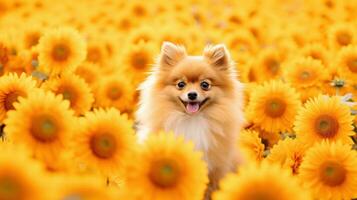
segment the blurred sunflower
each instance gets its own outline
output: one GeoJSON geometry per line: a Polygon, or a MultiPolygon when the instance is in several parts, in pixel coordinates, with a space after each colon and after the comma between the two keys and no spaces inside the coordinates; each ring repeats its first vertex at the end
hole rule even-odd
{"type": "Polygon", "coordinates": [[[138,44],[130,46],[130,48],[123,56],[125,59],[124,63],[125,67],[125,71],[133,77],[132,79],[137,83],[142,82],[145,77],[146,77],[152,66],[150,65],[154,63],[153,59],[155,50],[156,49],[152,43],[146,43],[142,41],[138,43],[138,44]]]}
{"type": "Polygon", "coordinates": [[[323,142],[317,144],[308,150],[304,159],[300,167],[300,178],[305,187],[312,190],[315,198],[322,199],[352,199],[357,197],[357,168],[355,167],[357,164],[357,156],[356,152],[352,150],[350,146],[339,142],[321,141],[323,142]]]}
{"type": "Polygon", "coordinates": [[[341,23],[337,23],[332,26],[329,31],[328,34],[329,47],[334,50],[338,50],[339,48],[347,46],[356,43],[356,34],[354,28],[355,27],[351,24],[346,23],[342,24],[341,23]]]}
{"type": "Polygon", "coordinates": [[[261,140],[261,139],[258,132],[253,130],[244,130],[239,133],[238,142],[238,149],[243,153],[245,161],[246,159],[249,163],[249,161],[258,162],[258,163],[262,161],[264,157],[264,153],[265,147],[261,140]]]}
{"type": "Polygon", "coordinates": [[[0,143],[1,152],[0,157],[0,200],[30,200],[34,199],[43,200],[47,199],[45,195],[48,195],[43,192],[46,182],[45,176],[38,163],[33,160],[29,158],[25,151],[19,147],[6,145],[0,143]]]}
{"type": "Polygon", "coordinates": [[[100,107],[114,107],[118,109],[122,112],[131,112],[133,105],[134,89],[129,80],[122,75],[117,73],[112,75],[108,76],[104,79],[101,79],[96,88],[95,93],[96,105],[100,107]]]}
{"type": "Polygon", "coordinates": [[[60,29],[56,29],[50,30],[44,33],[43,37],[40,39],[38,48],[39,54],[39,66],[38,70],[42,71],[49,74],[54,75],[59,74],[63,72],[71,72],[75,71],[76,67],[85,59],[86,55],[86,44],[84,40],[78,32],[72,29],[66,28],[62,28],[60,29]]]}
{"type": "Polygon", "coordinates": [[[255,70],[255,71],[259,72],[257,77],[259,82],[263,82],[272,79],[280,78],[282,71],[281,65],[282,61],[281,57],[279,55],[276,50],[270,49],[268,50],[264,50],[259,53],[258,56],[257,60],[254,66],[255,70]]]}
{"type": "Polygon", "coordinates": [[[70,106],[74,111],[76,115],[81,115],[90,110],[92,106],[94,99],[90,89],[86,82],[78,76],[73,74],[64,74],[59,78],[53,78],[46,82],[42,86],[43,88],[53,92],[57,95],[62,95],[63,99],[70,101],[70,106]]]}
{"type": "Polygon", "coordinates": [[[135,146],[135,141],[134,132],[132,128],[132,122],[128,119],[126,115],[122,115],[116,110],[112,108],[108,110],[99,109],[92,112],[87,112],[84,118],[80,118],[80,127],[76,134],[72,134],[71,146],[71,150],[75,159],[78,161],[79,165],[85,165],[85,171],[98,171],[107,176],[122,172],[122,167],[125,160],[128,159],[135,146]]]}
{"type": "Polygon", "coordinates": [[[106,187],[105,181],[99,177],[95,176],[85,176],[74,175],[70,176],[60,176],[56,177],[55,184],[56,187],[54,187],[51,199],[56,200],[85,200],[97,200],[101,199],[110,200],[114,200],[114,193],[110,189],[106,187]]]}
{"type": "Polygon", "coordinates": [[[76,120],[73,116],[73,112],[69,108],[69,102],[63,101],[60,96],[56,96],[52,93],[46,92],[39,90],[35,90],[28,94],[27,99],[19,98],[19,103],[14,103],[15,110],[8,112],[8,118],[4,121],[5,125],[4,131],[9,140],[18,144],[22,144],[26,146],[31,153],[37,158],[44,161],[48,166],[49,168],[56,167],[56,162],[61,156],[61,152],[64,152],[67,139],[74,132],[72,132],[75,126],[76,120]]]}
{"type": "Polygon", "coordinates": [[[331,97],[320,95],[319,96],[309,100],[304,104],[303,108],[299,111],[294,124],[294,129],[298,138],[306,143],[311,144],[326,139],[335,141],[336,140],[341,140],[345,143],[351,144],[350,136],[354,134],[352,124],[353,118],[351,115],[350,110],[348,106],[342,103],[340,97],[335,96],[331,97]]]}
{"type": "Polygon", "coordinates": [[[244,29],[241,29],[234,31],[234,33],[228,35],[226,42],[229,48],[233,50],[232,52],[233,58],[238,58],[239,56],[239,54],[246,53],[254,53],[256,50],[257,46],[256,42],[254,38],[250,32],[244,29]]]}
{"type": "Polygon", "coordinates": [[[87,50],[86,61],[89,62],[103,66],[104,66],[106,62],[108,59],[108,53],[106,50],[105,43],[99,39],[97,38],[93,38],[93,40],[89,40],[89,41],[87,45],[87,50]]]}
{"type": "Polygon", "coordinates": [[[299,168],[304,157],[305,153],[308,148],[308,147],[305,143],[300,140],[288,138],[281,140],[270,150],[270,154],[268,156],[266,160],[270,163],[274,163],[279,164],[284,168],[291,170],[292,174],[296,175],[297,174],[299,173],[299,168]]]}
{"type": "Polygon", "coordinates": [[[75,72],[75,74],[76,74],[85,80],[87,84],[91,86],[92,90],[97,82],[99,82],[101,71],[98,65],[88,62],[82,62],[77,68],[75,72]]]}
{"type": "Polygon", "coordinates": [[[132,17],[134,17],[136,19],[146,19],[144,18],[149,17],[152,11],[152,5],[148,4],[142,4],[141,1],[133,0],[135,1],[132,1],[125,6],[127,6],[126,9],[130,11],[132,17]]]}
{"type": "Polygon", "coordinates": [[[31,62],[31,54],[27,51],[21,51],[15,56],[11,56],[9,60],[4,68],[4,74],[13,73],[15,73],[19,75],[19,76],[23,73],[30,75],[34,68],[31,62]]]}
{"type": "Polygon", "coordinates": [[[10,73],[12,74],[5,75],[0,77],[0,123],[5,119],[7,111],[15,109],[13,104],[18,101],[18,97],[25,97],[36,88],[36,82],[30,77],[23,74],[22,73],[20,77],[16,74],[10,73]]]}
{"type": "Polygon", "coordinates": [[[290,175],[288,171],[280,168],[276,165],[269,165],[264,162],[259,165],[249,165],[244,167],[239,170],[238,174],[229,174],[221,181],[220,186],[220,190],[213,194],[213,200],[231,200],[240,199],[245,200],[268,199],[280,200],[289,199],[294,199],[298,200],[307,199],[311,199],[308,193],[301,188],[298,183],[296,179],[290,175]]]}
{"type": "Polygon", "coordinates": [[[350,46],[343,48],[338,54],[337,58],[338,66],[338,73],[344,78],[346,78],[352,80],[356,80],[357,78],[357,46],[350,46]]]}
{"type": "Polygon", "coordinates": [[[124,10],[121,14],[119,14],[117,22],[117,28],[119,32],[127,33],[135,27],[136,27],[138,22],[132,18],[128,10],[124,10]]]}
{"type": "Polygon", "coordinates": [[[294,61],[284,68],[286,70],[286,74],[285,78],[290,84],[299,89],[300,88],[305,88],[313,86],[315,86],[315,87],[319,85],[328,78],[328,73],[326,72],[326,68],[324,67],[320,61],[313,59],[309,57],[305,58],[301,57],[294,61]]]}
{"type": "Polygon", "coordinates": [[[147,140],[139,150],[138,154],[134,159],[130,160],[126,168],[127,169],[126,178],[126,186],[129,193],[128,196],[132,199],[162,200],[167,199],[198,200],[202,199],[208,180],[207,175],[208,171],[203,161],[201,159],[203,154],[194,151],[194,147],[192,143],[185,143],[183,138],[176,138],[173,134],[159,133],[148,138],[147,140]]]}
{"type": "Polygon", "coordinates": [[[43,31],[43,30],[40,25],[36,24],[37,25],[32,24],[31,27],[26,27],[24,31],[23,40],[23,45],[26,49],[30,49],[37,46],[41,37],[42,37],[43,31]]]}
{"type": "Polygon", "coordinates": [[[257,87],[255,91],[251,94],[250,101],[246,110],[246,116],[249,120],[262,129],[268,132],[272,132],[287,131],[291,130],[295,117],[300,106],[299,96],[295,90],[287,84],[280,81],[274,81],[267,82],[262,85],[257,87]]]}
{"type": "Polygon", "coordinates": [[[318,43],[314,43],[306,45],[301,49],[301,51],[302,55],[306,57],[311,57],[312,59],[321,61],[324,65],[327,65],[329,61],[329,52],[322,44],[318,43]]]}
{"type": "Polygon", "coordinates": [[[152,27],[146,26],[142,26],[137,28],[130,34],[129,39],[130,43],[134,44],[138,44],[141,42],[148,43],[156,42],[157,38],[157,34],[156,36],[155,31],[152,27]]]}

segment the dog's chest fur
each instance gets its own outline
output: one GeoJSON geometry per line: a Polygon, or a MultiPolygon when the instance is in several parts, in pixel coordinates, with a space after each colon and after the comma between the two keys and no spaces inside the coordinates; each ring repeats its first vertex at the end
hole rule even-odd
{"type": "Polygon", "coordinates": [[[214,142],[214,138],[213,131],[222,131],[213,128],[213,125],[203,114],[199,113],[196,115],[192,116],[179,112],[175,112],[170,115],[166,121],[164,125],[165,131],[170,131],[174,132],[174,134],[179,136],[183,136],[185,140],[190,141],[194,143],[196,149],[202,151],[206,153],[215,141],[214,142]]]}

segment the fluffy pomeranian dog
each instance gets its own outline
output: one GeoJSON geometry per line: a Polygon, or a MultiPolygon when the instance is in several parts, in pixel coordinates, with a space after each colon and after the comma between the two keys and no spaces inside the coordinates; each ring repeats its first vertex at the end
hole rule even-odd
{"type": "Polygon", "coordinates": [[[153,134],[161,131],[172,132],[178,135],[182,135],[185,139],[193,142],[197,150],[202,151],[209,170],[210,186],[208,190],[213,190],[217,188],[218,180],[223,177],[226,173],[235,169],[239,155],[236,149],[236,138],[244,122],[242,107],[243,103],[242,85],[237,79],[236,70],[228,52],[224,45],[208,46],[205,48],[202,56],[191,56],[187,55],[185,48],[168,42],[164,42],[161,48],[161,52],[152,72],[145,82],[139,87],[140,91],[140,99],[139,106],[136,116],[139,141],[143,141],[149,134],[153,134]]]}

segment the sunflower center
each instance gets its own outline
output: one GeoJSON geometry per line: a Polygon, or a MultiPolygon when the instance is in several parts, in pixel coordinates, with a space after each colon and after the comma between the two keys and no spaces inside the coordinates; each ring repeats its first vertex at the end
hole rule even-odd
{"type": "Polygon", "coordinates": [[[163,159],[164,160],[159,160],[153,163],[150,168],[149,177],[152,183],[159,187],[163,188],[167,188],[172,187],[177,184],[180,174],[179,167],[177,163],[173,160],[163,159]]]}
{"type": "Polygon", "coordinates": [[[357,58],[354,58],[350,59],[347,63],[347,65],[350,71],[354,73],[357,73],[357,58]]]}
{"type": "Polygon", "coordinates": [[[56,45],[55,45],[52,51],[52,55],[54,59],[55,60],[60,62],[63,61],[67,60],[70,54],[70,50],[68,46],[63,44],[58,44],[56,45]]]}
{"type": "Polygon", "coordinates": [[[286,109],[286,103],[282,100],[278,98],[274,98],[267,101],[265,107],[265,113],[269,116],[273,118],[281,117],[284,113],[286,109]]]}
{"type": "Polygon", "coordinates": [[[140,53],[136,55],[132,58],[132,66],[136,69],[141,69],[145,68],[148,62],[148,61],[147,57],[143,54],[140,54],[140,53]]]}
{"type": "Polygon", "coordinates": [[[280,65],[278,61],[274,59],[268,59],[266,62],[266,66],[267,66],[269,73],[270,71],[272,75],[276,75],[279,71],[279,67],[280,65]]]}
{"type": "Polygon", "coordinates": [[[315,131],[321,136],[325,138],[330,138],[334,137],[337,133],[339,129],[339,125],[337,120],[333,117],[328,115],[322,115],[318,117],[315,122],[315,131]]]}
{"type": "Polygon", "coordinates": [[[319,177],[322,182],[329,186],[334,187],[340,185],[345,181],[346,177],[346,173],[347,173],[344,167],[340,164],[336,162],[332,161],[327,161],[323,163],[320,168],[320,175],[319,177]]]}
{"type": "Polygon", "coordinates": [[[307,80],[311,77],[311,73],[307,71],[303,71],[300,75],[300,78],[303,80],[307,80]]]}
{"type": "Polygon", "coordinates": [[[31,125],[30,131],[34,138],[42,142],[51,142],[55,140],[58,136],[58,128],[56,122],[52,117],[45,115],[40,115],[42,116],[37,116],[33,118],[33,122],[31,125]]]}
{"type": "Polygon", "coordinates": [[[110,99],[115,100],[119,99],[122,95],[122,91],[121,88],[113,86],[114,87],[110,87],[107,91],[107,95],[110,99]]]}
{"type": "Polygon", "coordinates": [[[93,153],[94,154],[98,157],[102,159],[106,159],[112,157],[115,152],[116,152],[117,148],[117,144],[115,139],[113,135],[108,133],[103,133],[105,134],[95,134],[90,140],[90,147],[93,153]]]}
{"type": "Polygon", "coordinates": [[[310,56],[314,59],[319,60],[323,61],[322,60],[321,55],[317,52],[311,52],[310,56]]]}
{"type": "Polygon", "coordinates": [[[96,63],[100,62],[100,61],[102,57],[101,55],[101,51],[97,48],[93,47],[94,48],[90,48],[88,51],[87,58],[88,61],[94,62],[92,63],[96,63]]]}
{"type": "Polygon", "coordinates": [[[134,14],[137,16],[142,17],[140,16],[145,16],[146,14],[146,9],[140,5],[136,5],[133,9],[134,14]]]}
{"type": "Polygon", "coordinates": [[[16,200],[23,199],[21,188],[18,182],[14,180],[10,177],[1,177],[0,180],[0,199],[5,200],[16,200]]]}
{"type": "Polygon", "coordinates": [[[7,94],[4,100],[4,106],[7,111],[9,110],[13,110],[14,108],[13,103],[16,102],[19,96],[23,96],[25,95],[21,92],[17,91],[13,92],[9,92],[11,93],[7,94]]]}
{"type": "Polygon", "coordinates": [[[339,44],[344,46],[350,44],[352,39],[351,35],[347,33],[339,33],[337,36],[337,41],[339,44]]]}

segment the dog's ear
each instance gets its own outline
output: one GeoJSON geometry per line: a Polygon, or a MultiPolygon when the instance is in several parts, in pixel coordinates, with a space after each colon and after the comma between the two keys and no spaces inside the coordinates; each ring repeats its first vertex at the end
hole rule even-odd
{"type": "Polygon", "coordinates": [[[184,58],[186,57],[186,51],[184,47],[176,45],[172,43],[168,42],[164,42],[161,48],[161,52],[159,58],[159,64],[163,67],[172,67],[174,66],[180,61],[184,58]]]}
{"type": "Polygon", "coordinates": [[[222,70],[227,70],[230,66],[230,56],[228,51],[225,46],[226,45],[220,44],[214,46],[210,45],[206,46],[203,53],[204,58],[212,65],[222,70]]]}

